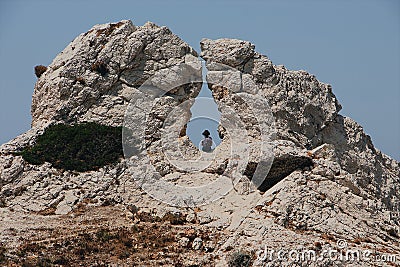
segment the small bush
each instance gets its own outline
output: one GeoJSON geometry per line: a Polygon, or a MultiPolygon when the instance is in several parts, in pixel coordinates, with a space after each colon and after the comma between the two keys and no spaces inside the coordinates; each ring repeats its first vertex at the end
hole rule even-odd
{"type": "Polygon", "coordinates": [[[101,76],[105,76],[108,72],[108,70],[104,62],[100,61],[96,61],[98,62],[93,63],[90,70],[95,71],[101,74],[101,76]]]}
{"type": "Polygon", "coordinates": [[[398,238],[399,238],[399,236],[397,232],[394,228],[390,228],[392,229],[389,229],[388,234],[393,237],[398,238]]]}
{"type": "Polygon", "coordinates": [[[85,79],[81,77],[77,77],[77,78],[75,79],[77,83],[78,81],[81,85],[85,86],[86,84],[85,80],[83,80],[85,79]]]}
{"type": "Polygon", "coordinates": [[[7,250],[6,249],[3,244],[0,244],[0,263],[2,263],[6,262],[6,255],[5,255],[7,250]]]}
{"type": "Polygon", "coordinates": [[[250,266],[252,257],[248,254],[244,252],[240,251],[239,251],[232,253],[228,261],[228,266],[231,267],[246,267],[250,266]]]}
{"type": "Polygon", "coordinates": [[[0,197],[0,208],[4,208],[7,207],[6,201],[4,197],[0,197]]]}
{"type": "Polygon", "coordinates": [[[317,251],[318,249],[318,251],[322,249],[322,244],[320,242],[316,242],[315,241],[314,246],[316,249],[317,251]]]}
{"type": "Polygon", "coordinates": [[[47,67],[42,65],[39,65],[34,67],[35,75],[38,77],[36,78],[40,78],[43,73],[47,70],[47,67]]]}
{"type": "Polygon", "coordinates": [[[38,137],[34,146],[26,148],[20,153],[28,163],[38,165],[49,161],[55,168],[85,172],[91,170],[96,170],[106,165],[116,163],[123,156],[122,143],[122,127],[114,127],[102,125],[95,123],[84,123],[71,126],[63,124],[53,125],[46,129],[43,135],[38,137]]]}
{"type": "Polygon", "coordinates": [[[180,214],[174,214],[170,212],[168,212],[162,217],[162,221],[168,221],[173,225],[183,225],[185,222],[185,217],[180,214]]]}
{"type": "Polygon", "coordinates": [[[100,229],[96,234],[96,236],[98,240],[98,241],[103,242],[107,242],[114,238],[112,234],[107,230],[104,229],[100,229]]]}
{"type": "Polygon", "coordinates": [[[39,258],[38,259],[36,265],[38,267],[49,267],[53,266],[52,261],[51,259],[45,257],[41,257],[39,258]]]}

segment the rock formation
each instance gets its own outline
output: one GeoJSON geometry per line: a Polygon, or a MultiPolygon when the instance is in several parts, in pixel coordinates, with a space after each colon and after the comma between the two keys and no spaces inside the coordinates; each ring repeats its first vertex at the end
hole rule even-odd
{"type": "MultiPolygon", "coordinates": [[[[203,206],[172,207],[153,198],[142,189],[135,178],[158,176],[162,180],[177,184],[196,185],[200,181],[211,181],[225,175],[233,165],[229,152],[234,137],[221,127],[222,144],[215,151],[216,157],[210,165],[197,172],[179,169],[172,163],[163,143],[163,130],[171,112],[184,103],[190,106],[201,89],[201,64],[197,52],[167,28],[148,23],[143,26],[134,26],[130,21],[97,25],[71,42],[52,62],[36,83],[32,101],[32,129],[0,147],[0,242],[0,260],[7,264],[41,263],[77,265],[77,263],[158,266],[238,266],[235,262],[250,262],[255,266],[263,266],[260,257],[266,246],[271,250],[313,250],[320,259],[297,261],[294,257],[263,259],[271,266],[348,266],[349,261],[324,256],[324,250],[346,250],[371,251],[370,259],[352,261],[353,266],[391,265],[373,260],[373,256],[399,254],[400,163],[386,156],[374,147],[370,138],[356,122],[339,114],[341,107],[334,95],[331,86],[320,82],[312,75],[304,71],[291,71],[282,66],[276,66],[264,55],[259,54],[250,42],[230,39],[202,40],[200,57],[206,61],[208,85],[219,107],[229,106],[243,123],[252,144],[257,144],[264,129],[256,126],[257,119],[269,120],[268,113],[252,114],[236,93],[244,92],[258,99],[266,100],[274,120],[273,161],[266,180],[256,187],[249,181],[261,162],[251,146],[249,160],[243,173],[238,175],[233,189],[216,201],[203,206]],[[18,153],[33,144],[49,125],[61,123],[72,124],[91,122],[112,126],[123,126],[126,112],[130,102],[142,93],[141,87],[155,74],[166,69],[165,77],[153,83],[173,83],[169,69],[182,64],[188,65],[194,80],[158,97],[153,107],[143,98],[140,103],[149,114],[133,113],[133,120],[145,120],[146,129],[142,154],[148,156],[148,162],[125,157],[118,163],[87,172],[80,172],[57,169],[49,163],[31,165],[18,153]],[[227,72],[220,64],[230,67],[226,87],[214,83],[215,77],[223,77],[227,72]],[[150,164],[155,167],[153,173],[146,168],[150,164]]],[[[187,161],[198,158],[200,153],[185,135],[184,126],[191,114],[187,108],[175,117],[181,120],[174,139],[187,161]]]]}

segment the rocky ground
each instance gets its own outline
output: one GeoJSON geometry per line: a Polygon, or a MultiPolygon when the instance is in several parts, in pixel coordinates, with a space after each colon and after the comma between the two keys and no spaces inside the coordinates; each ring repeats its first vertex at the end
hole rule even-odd
{"type": "MultiPolygon", "coordinates": [[[[75,39],[59,54],[38,79],[32,101],[32,129],[0,147],[0,242],[0,263],[6,266],[162,266],[302,266],[397,266],[400,261],[399,230],[399,196],[400,164],[375,148],[370,138],[356,122],[339,114],[341,107],[334,95],[331,86],[320,82],[312,75],[304,71],[291,71],[282,66],[275,66],[267,57],[256,52],[254,45],[246,41],[227,39],[201,41],[201,57],[206,61],[208,85],[222,113],[221,132],[224,141],[213,153],[214,158],[204,165],[208,158],[196,161],[200,154],[182,130],[192,114],[184,105],[190,105],[201,88],[201,65],[197,52],[167,28],[148,23],[143,26],[135,26],[129,20],[116,23],[95,26],[75,39]],[[50,125],[57,123],[71,124],[90,121],[112,126],[126,126],[126,111],[133,99],[142,112],[132,112],[131,122],[145,121],[143,139],[138,153],[122,159],[117,163],[86,172],[57,169],[49,163],[34,165],[27,163],[18,152],[35,143],[36,138],[50,125]],[[139,186],[144,179],[194,186],[201,182],[218,180],[223,182],[202,192],[223,190],[227,178],[233,178],[230,190],[212,202],[200,198],[175,208],[152,197],[139,186]],[[147,93],[160,84],[173,85],[175,72],[170,69],[179,64],[187,64],[190,81],[152,99],[143,96],[144,85],[147,93]],[[175,135],[172,152],[164,142],[169,136],[163,129],[169,120],[168,113],[180,111],[177,122],[170,125],[175,135]],[[359,260],[327,257],[327,251],[337,250],[339,256],[349,251],[370,252],[369,256],[359,260]],[[255,186],[250,180],[264,162],[270,172],[264,182],[255,186]],[[241,150],[235,138],[237,129],[246,133],[250,145],[241,150]],[[276,251],[298,252],[280,259],[276,254],[263,259],[265,248],[276,251]],[[314,251],[318,259],[296,260],[295,256],[306,250],[314,251]],[[231,112],[241,124],[235,125],[228,124],[231,112]],[[264,158],[258,153],[264,148],[274,153],[264,158]],[[177,151],[186,158],[175,161],[177,151]],[[268,102],[261,110],[253,107],[268,102]],[[397,261],[387,259],[391,255],[397,255],[397,261]],[[244,101],[246,94],[251,101],[244,101]],[[241,166],[244,157],[246,165],[241,166]],[[242,172],[235,171],[242,166],[242,172]]],[[[167,201],[185,201],[184,196],[166,195],[167,201]]]]}

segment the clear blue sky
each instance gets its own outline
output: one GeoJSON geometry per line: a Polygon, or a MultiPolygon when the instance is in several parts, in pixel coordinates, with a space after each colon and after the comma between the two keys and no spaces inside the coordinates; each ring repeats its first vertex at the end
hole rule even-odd
{"type": "Polygon", "coordinates": [[[306,1],[130,1],[98,1],[72,0],[68,1],[46,0],[25,1],[17,0],[0,0],[0,144],[29,129],[31,96],[36,78],[33,73],[33,67],[40,64],[48,65],[57,54],[80,33],[85,32],[95,24],[130,19],[137,25],[141,25],[148,21],[167,26],[185,41],[198,50],[201,38],[220,38],[224,37],[248,40],[254,43],[258,51],[266,55],[276,64],[282,64],[293,70],[302,69],[316,75],[319,80],[332,84],[334,92],[343,106],[341,114],[351,117],[361,124],[372,139],[375,146],[400,161],[400,1],[392,0],[306,1]]]}

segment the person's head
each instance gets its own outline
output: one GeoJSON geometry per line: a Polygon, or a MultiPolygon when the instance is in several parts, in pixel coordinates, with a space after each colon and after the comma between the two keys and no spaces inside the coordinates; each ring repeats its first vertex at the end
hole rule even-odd
{"type": "Polygon", "coordinates": [[[210,136],[210,132],[208,130],[204,130],[202,134],[203,136],[207,138],[208,137],[210,136]]]}

